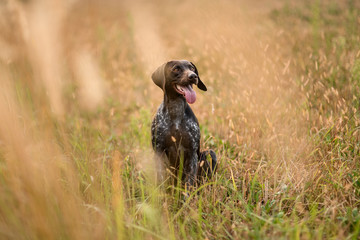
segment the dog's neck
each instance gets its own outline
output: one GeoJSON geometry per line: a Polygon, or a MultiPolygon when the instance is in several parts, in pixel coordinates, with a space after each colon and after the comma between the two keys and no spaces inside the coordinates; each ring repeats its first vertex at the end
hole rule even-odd
{"type": "Polygon", "coordinates": [[[182,97],[171,98],[165,94],[164,97],[164,105],[168,112],[171,120],[175,121],[176,120],[181,120],[185,112],[186,104],[187,106],[186,100],[182,97]]]}

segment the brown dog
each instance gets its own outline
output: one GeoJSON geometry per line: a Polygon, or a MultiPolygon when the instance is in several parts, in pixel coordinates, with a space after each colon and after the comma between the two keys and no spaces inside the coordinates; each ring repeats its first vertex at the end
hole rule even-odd
{"type": "Polygon", "coordinates": [[[185,60],[180,61],[170,61],[160,66],[152,75],[152,79],[156,85],[160,87],[164,93],[164,99],[157,112],[152,124],[151,132],[152,136],[152,145],[155,152],[164,162],[166,167],[170,168],[175,176],[177,176],[181,164],[183,168],[182,182],[188,186],[194,186],[195,182],[201,178],[198,176],[206,176],[211,177],[215,171],[217,161],[215,153],[212,150],[200,152],[200,130],[198,121],[188,103],[193,104],[196,100],[196,94],[192,87],[196,84],[199,89],[206,91],[206,87],[200,79],[196,66],[192,63],[185,60]],[[207,155],[210,155],[210,164],[207,160],[207,155]]]}

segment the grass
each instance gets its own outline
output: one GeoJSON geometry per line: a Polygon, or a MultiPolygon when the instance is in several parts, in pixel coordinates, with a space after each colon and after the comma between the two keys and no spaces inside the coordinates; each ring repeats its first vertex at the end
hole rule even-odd
{"type": "Polygon", "coordinates": [[[360,230],[360,140],[359,92],[360,84],[360,51],[359,4],[355,1],[342,2],[326,0],[297,2],[288,1],[260,3],[230,1],[221,3],[214,1],[151,3],[102,3],[95,1],[68,3],[54,1],[51,6],[35,1],[29,3],[10,1],[1,6],[0,28],[3,33],[0,42],[0,239],[358,239],[360,230]],[[162,93],[149,78],[155,67],[170,59],[189,59],[197,65],[202,81],[209,87],[207,92],[198,92],[197,102],[192,107],[201,125],[202,149],[212,148],[216,153],[220,163],[217,174],[185,199],[181,187],[154,183],[155,172],[150,137],[151,120],[162,98],[162,93]]]}

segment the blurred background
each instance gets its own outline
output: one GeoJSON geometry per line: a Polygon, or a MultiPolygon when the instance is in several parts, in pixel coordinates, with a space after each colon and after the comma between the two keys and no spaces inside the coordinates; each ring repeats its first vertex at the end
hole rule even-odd
{"type": "Polygon", "coordinates": [[[359,115],[360,58],[360,3],[353,0],[336,1],[330,0],[302,1],[280,0],[242,1],[228,0],[170,1],[28,0],[1,0],[0,6],[0,239],[207,239],[280,238],[309,239],[318,238],[355,239],[359,236],[360,226],[359,115]],[[152,119],[163,98],[163,93],[151,80],[151,74],[158,66],[171,59],[186,59],[196,64],[201,78],[208,88],[207,92],[197,91],[197,102],[191,106],[200,123],[202,149],[213,148],[217,154],[220,162],[217,176],[180,205],[181,190],[153,184],[154,169],[150,139],[150,127],[152,119]]]}

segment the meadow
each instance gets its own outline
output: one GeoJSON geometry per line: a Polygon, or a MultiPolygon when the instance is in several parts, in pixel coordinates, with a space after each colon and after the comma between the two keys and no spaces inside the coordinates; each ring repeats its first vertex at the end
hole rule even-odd
{"type": "Polygon", "coordinates": [[[297,1],[285,0],[169,1],[30,0],[26,1],[4,0],[0,7],[0,239],[358,239],[360,234],[360,5],[358,1],[313,0],[297,1]],[[203,93],[197,89],[197,101],[191,106],[200,123],[202,149],[212,149],[217,153],[219,164],[217,174],[185,199],[181,187],[154,183],[154,164],[150,136],[151,121],[164,95],[151,80],[151,73],[161,64],[172,59],[186,59],[194,62],[208,91],[203,93]]]}

